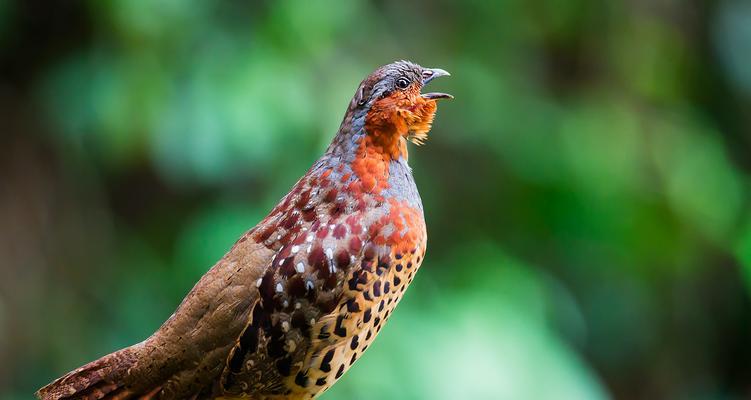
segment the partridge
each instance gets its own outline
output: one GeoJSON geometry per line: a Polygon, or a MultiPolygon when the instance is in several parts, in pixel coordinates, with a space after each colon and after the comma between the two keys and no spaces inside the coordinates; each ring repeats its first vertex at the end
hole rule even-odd
{"type": "Polygon", "coordinates": [[[411,62],[401,61],[380,67],[362,81],[348,107],[343,122],[328,149],[261,222],[243,235],[191,290],[174,313],[149,339],[98,359],[59,378],[35,393],[41,399],[304,399],[316,397],[334,384],[370,346],[412,281],[425,255],[427,235],[421,200],[408,163],[407,140],[419,144],[425,140],[433,122],[438,100],[453,97],[444,93],[421,93],[423,86],[435,78],[449,74],[441,69],[424,68],[411,62]]]}

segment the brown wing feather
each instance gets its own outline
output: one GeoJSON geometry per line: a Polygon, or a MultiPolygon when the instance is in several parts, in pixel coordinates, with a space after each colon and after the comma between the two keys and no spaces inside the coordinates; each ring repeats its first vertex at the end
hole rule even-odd
{"type": "Polygon", "coordinates": [[[36,396],[45,400],[78,399],[124,399],[137,398],[184,399],[206,391],[220,375],[230,350],[235,346],[250,318],[252,307],[257,300],[258,292],[253,284],[267,267],[273,252],[262,245],[247,240],[247,233],[194,287],[181,303],[173,315],[146,341],[103,357],[67,374],[38,391],[36,396]]]}

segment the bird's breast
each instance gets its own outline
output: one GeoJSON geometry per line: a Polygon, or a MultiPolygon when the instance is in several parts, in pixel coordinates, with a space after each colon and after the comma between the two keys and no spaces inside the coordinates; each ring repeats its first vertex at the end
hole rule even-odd
{"type": "Polygon", "coordinates": [[[353,161],[324,156],[262,222],[248,234],[248,239],[273,251],[262,275],[255,284],[259,300],[253,311],[252,317],[229,361],[224,386],[226,395],[249,393],[270,395],[317,394],[332,385],[366,349],[401,298],[424,257],[426,236],[422,207],[417,189],[405,160],[387,160],[368,150],[353,161]]]}

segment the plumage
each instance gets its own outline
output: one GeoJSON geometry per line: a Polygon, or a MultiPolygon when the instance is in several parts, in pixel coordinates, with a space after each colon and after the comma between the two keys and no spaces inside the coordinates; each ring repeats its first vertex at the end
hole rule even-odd
{"type": "Polygon", "coordinates": [[[401,61],[377,69],[361,83],[329,148],[259,225],[246,232],[223,257],[197,283],[170,318],[147,340],[94,361],[64,376],[36,392],[41,399],[114,399],[313,398],[334,384],[372,342],[412,281],[425,253],[427,237],[421,201],[407,161],[407,138],[423,142],[433,121],[437,99],[451,97],[442,93],[421,93],[422,85],[447,72],[401,61]]]}

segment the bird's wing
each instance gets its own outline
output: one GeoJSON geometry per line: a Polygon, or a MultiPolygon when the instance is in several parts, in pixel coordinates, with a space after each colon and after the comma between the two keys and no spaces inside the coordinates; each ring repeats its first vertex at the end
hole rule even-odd
{"type": "Polygon", "coordinates": [[[137,387],[162,386],[162,398],[187,398],[209,391],[224,369],[226,360],[232,348],[236,346],[241,334],[250,321],[253,309],[260,299],[255,283],[269,266],[273,251],[249,239],[252,231],[243,236],[224,257],[205,274],[184,299],[175,312],[152,337],[145,342],[137,364],[131,371],[128,384],[137,387]]]}

